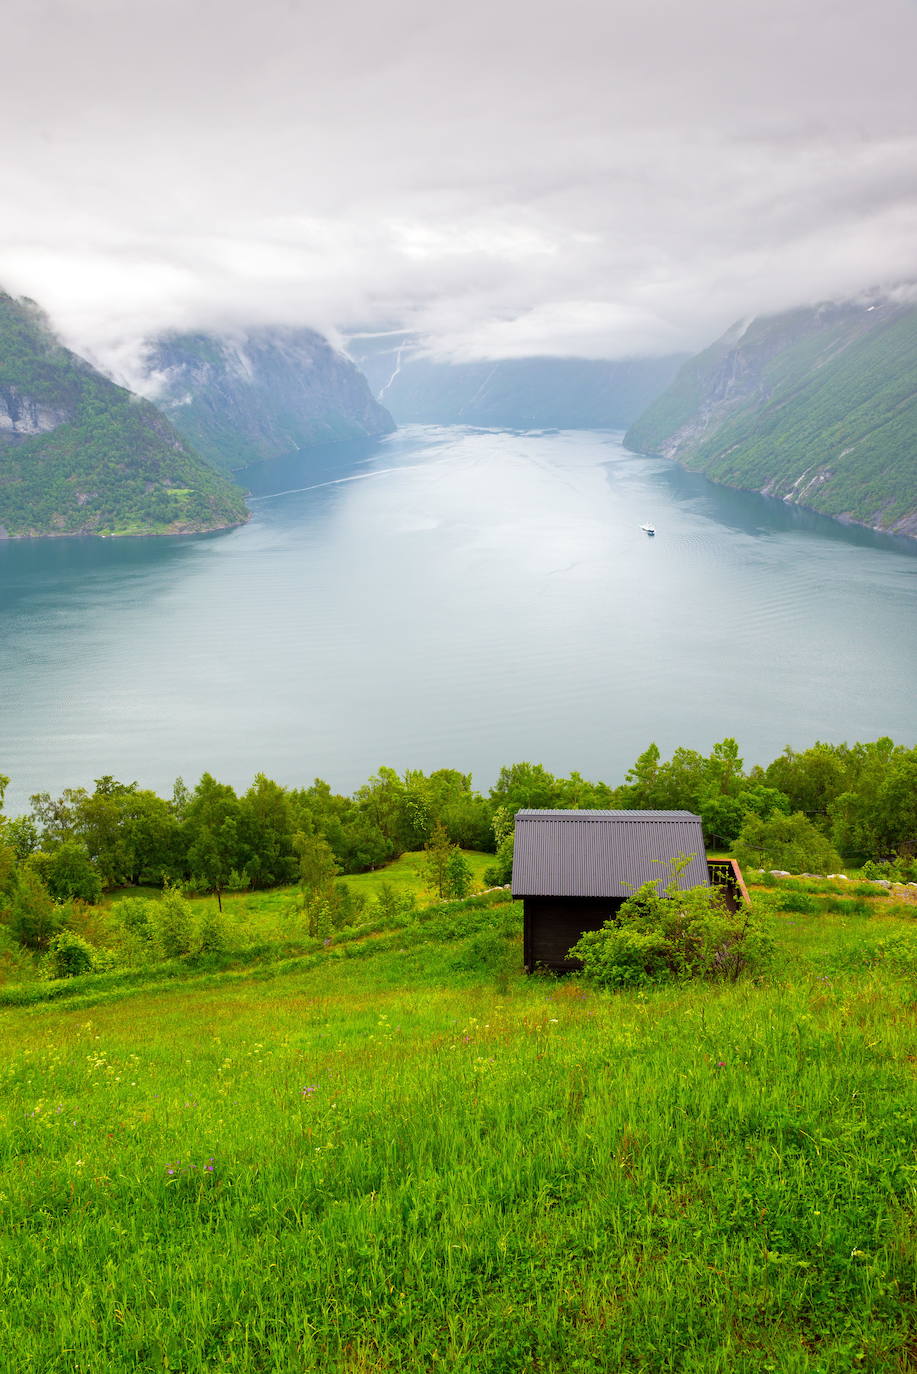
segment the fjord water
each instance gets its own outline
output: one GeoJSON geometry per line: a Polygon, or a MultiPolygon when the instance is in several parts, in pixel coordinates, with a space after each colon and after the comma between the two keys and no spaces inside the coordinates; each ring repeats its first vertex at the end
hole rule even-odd
{"type": "Polygon", "coordinates": [[[502,764],[526,758],[615,782],[652,739],[666,752],[681,744],[703,749],[728,734],[738,738],[747,763],[768,761],[784,746],[888,736],[914,744],[917,670],[917,548],[710,483],[662,460],[629,454],[611,433],[487,431],[417,426],[380,441],[307,452],[241,474],[252,493],[253,520],[244,528],[214,536],[131,540],[68,539],[0,543],[0,772],[12,775],[11,810],[22,806],[29,792],[86,783],[105,773],[167,791],[178,773],[193,782],[204,770],[242,786],[259,770],[287,784],[307,784],[317,775],[348,792],[379,766],[461,768],[486,789],[502,764]],[[656,523],[655,539],[640,531],[645,521],[656,523]]]}

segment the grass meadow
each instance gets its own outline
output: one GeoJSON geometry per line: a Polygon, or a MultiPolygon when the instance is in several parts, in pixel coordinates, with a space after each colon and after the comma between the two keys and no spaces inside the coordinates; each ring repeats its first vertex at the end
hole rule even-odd
{"type": "Polygon", "coordinates": [[[662,1371],[801,1374],[917,1370],[917,1133],[917,905],[851,897],[849,910],[825,908],[833,893],[800,884],[780,887],[814,896],[817,908],[777,915],[780,961],[768,981],[597,995],[576,980],[521,976],[520,907],[474,902],[430,920],[273,963],[188,969],[185,975],[74,979],[69,999],[0,1007],[0,1368],[19,1374],[106,1374],[110,1371],[329,1371],[662,1371]]]}
{"type": "MultiPolygon", "coordinates": [[[[223,892],[221,899],[228,926],[235,943],[256,941],[297,946],[302,943],[295,910],[300,890],[294,885],[256,892],[223,892]]],[[[427,854],[422,850],[407,852],[384,867],[370,872],[339,877],[335,882],[363,896],[367,903],[372,903],[386,887],[400,895],[411,895],[420,906],[432,899],[425,884],[424,863],[427,854]]],[[[106,933],[105,910],[121,897],[139,895],[151,898],[159,897],[159,889],[134,887],[115,890],[105,896],[103,907],[85,915],[90,936],[104,940],[106,933]]],[[[479,893],[485,888],[483,874],[494,862],[494,854],[479,851],[462,850],[472,877],[471,894],[479,893]]],[[[198,917],[215,901],[209,894],[190,898],[192,907],[198,917]]]]}

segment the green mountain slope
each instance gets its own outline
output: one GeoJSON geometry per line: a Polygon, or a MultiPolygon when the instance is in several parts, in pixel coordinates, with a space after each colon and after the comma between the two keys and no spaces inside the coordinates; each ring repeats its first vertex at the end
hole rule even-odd
{"type": "Polygon", "coordinates": [[[316,445],[388,434],[396,427],[389,412],[372,397],[367,381],[354,364],[313,330],[276,327],[254,329],[238,336],[203,334],[170,334],[153,342],[146,351],[150,376],[158,381],[157,402],[194,447],[215,466],[226,472],[316,445]]]}
{"type": "Polygon", "coordinates": [[[40,311],[31,303],[0,293],[0,538],[38,535],[176,533],[210,530],[242,523],[248,515],[242,492],[200,459],[157,408],[118,386],[56,341],[40,311]]]}
{"type": "Polygon", "coordinates": [[[757,320],[744,329],[737,327],[683,367],[675,381],[628,431],[625,441],[633,450],[660,453],[725,484],[762,492],[843,520],[917,537],[917,307],[878,300],[871,304],[830,305],[757,320]]]}

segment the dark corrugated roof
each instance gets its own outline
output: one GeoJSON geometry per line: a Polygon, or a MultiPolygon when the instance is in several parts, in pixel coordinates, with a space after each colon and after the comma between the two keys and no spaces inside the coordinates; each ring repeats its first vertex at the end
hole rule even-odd
{"type": "Polygon", "coordinates": [[[686,811],[581,811],[527,810],[516,814],[512,891],[514,896],[626,897],[646,881],[670,881],[672,860],[680,855],[694,856],[679,878],[681,888],[709,883],[700,817],[686,811]]]}

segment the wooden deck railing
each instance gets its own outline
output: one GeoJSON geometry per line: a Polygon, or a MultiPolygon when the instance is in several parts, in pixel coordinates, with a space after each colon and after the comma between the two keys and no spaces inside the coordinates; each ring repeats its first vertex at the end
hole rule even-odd
{"type": "Polygon", "coordinates": [[[723,888],[727,895],[727,900],[737,906],[741,904],[750,905],[750,897],[738,862],[733,859],[707,859],[707,865],[709,878],[711,885],[723,888]]]}

